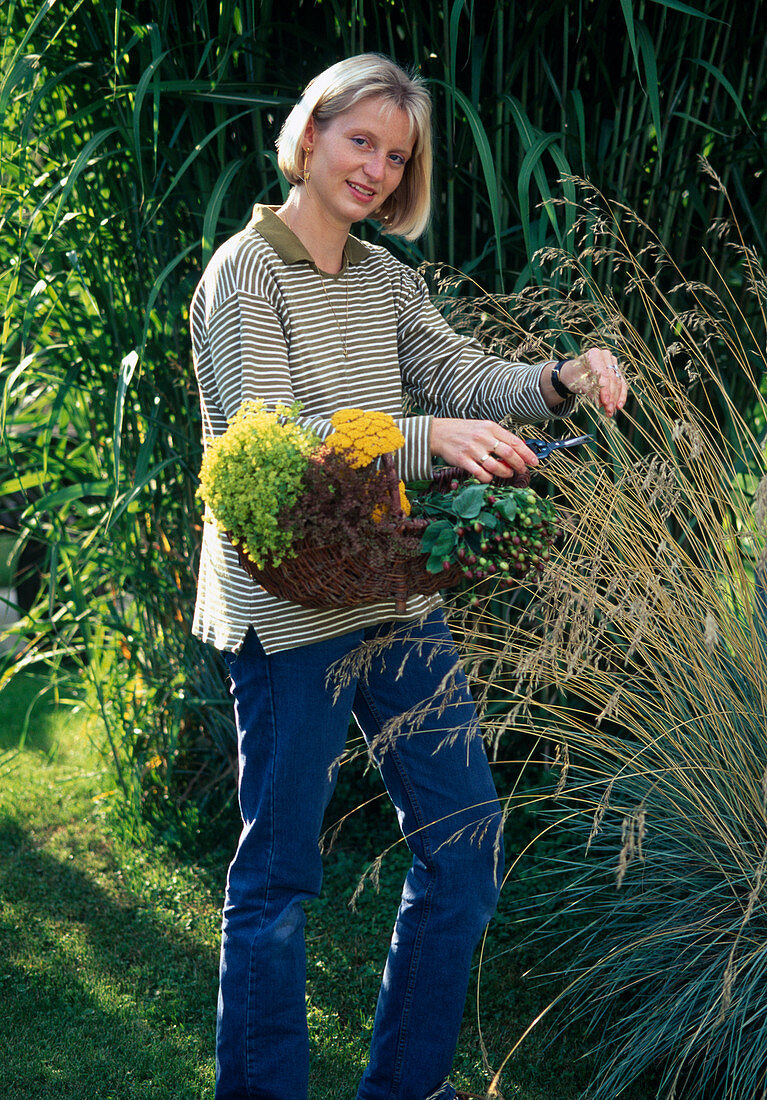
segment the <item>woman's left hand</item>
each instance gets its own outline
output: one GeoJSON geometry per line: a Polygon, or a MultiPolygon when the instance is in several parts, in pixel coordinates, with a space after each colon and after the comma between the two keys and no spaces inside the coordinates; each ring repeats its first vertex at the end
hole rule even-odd
{"type": "MultiPolygon", "coordinates": [[[[609,350],[601,348],[590,348],[576,358],[565,361],[561,368],[559,377],[564,386],[574,394],[583,394],[604,410],[606,415],[611,416],[624,407],[628,392],[627,384],[615,357],[609,350]]],[[[548,404],[553,407],[563,399],[554,389],[550,382],[551,366],[545,368],[541,380],[543,394],[548,404]]]]}

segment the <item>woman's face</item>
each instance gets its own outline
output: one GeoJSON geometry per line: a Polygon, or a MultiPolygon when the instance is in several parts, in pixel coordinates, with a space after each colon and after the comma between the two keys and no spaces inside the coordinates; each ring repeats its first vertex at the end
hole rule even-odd
{"type": "Polygon", "coordinates": [[[320,205],[326,217],[347,227],[352,223],[372,215],[392,193],[401,181],[414,144],[408,115],[402,109],[392,108],[381,97],[372,97],[363,100],[328,122],[319,125],[311,118],[304,135],[303,147],[311,149],[309,161],[310,173],[307,196],[320,205]]]}

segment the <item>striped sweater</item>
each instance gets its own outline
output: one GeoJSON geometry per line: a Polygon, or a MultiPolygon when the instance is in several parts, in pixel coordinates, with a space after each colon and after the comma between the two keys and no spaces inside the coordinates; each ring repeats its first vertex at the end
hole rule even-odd
{"type": "MultiPolygon", "coordinates": [[[[406,440],[396,456],[400,477],[406,480],[430,477],[432,457],[429,448],[430,416],[539,420],[554,415],[540,394],[541,366],[508,362],[488,354],[477,341],[456,334],[431,303],[423,279],[383,248],[348,237],[339,275],[321,273],[301,243],[269,207],[256,205],[249,225],[215,252],[195,292],[190,310],[193,356],[201,402],[204,446],[223,431],[244,400],[261,398],[268,403],[301,401],[304,421],[324,438],[331,430],[329,418],[339,408],[353,407],[382,410],[394,417],[406,440]],[[403,395],[408,394],[427,415],[404,416],[403,395]]],[[[412,596],[404,613],[397,615],[393,600],[348,609],[312,610],[271,596],[245,574],[225,534],[207,516],[204,524],[193,632],[219,649],[238,650],[249,626],[254,627],[267,654],[311,643],[382,621],[419,616],[439,602],[436,597],[412,596]]],[[[555,411],[565,415],[572,405],[569,401],[555,411]]]]}

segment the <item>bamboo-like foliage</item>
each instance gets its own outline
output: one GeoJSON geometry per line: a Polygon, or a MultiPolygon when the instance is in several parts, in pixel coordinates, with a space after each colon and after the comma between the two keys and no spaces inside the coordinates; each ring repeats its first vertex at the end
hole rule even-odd
{"type": "MultiPolygon", "coordinates": [[[[574,222],[575,254],[551,253],[541,261],[569,266],[573,291],[523,294],[512,315],[527,311],[545,340],[562,328],[589,343],[596,337],[612,342],[633,379],[636,407],[633,438],[608,421],[597,424],[599,461],[557,459],[548,472],[568,521],[564,542],[523,618],[486,640],[474,620],[466,631],[478,682],[506,702],[499,714],[488,716],[497,738],[528,715],[537,736],[557,747],[556,809],[549,825],[582,837],[582,847],[551,868],[561,884],[556,914],[542,905],[535,935],[550,933],[567,982],[556,1007],[591,1024],[599,1068],[587,1096],[599,1100],[617,1097],[648,1070],[656,1071],[658,1099],[744,1100],[765,1095],[767,1058],[764,991],[767,974],[765,882],[767,867],[767,628],[765,591],[767,479],[763,439],[767,404],[760,387],[765,364],[767,284],[759,257],[732,221],[715,229],[735,259],[756,320],[746,325],[730,287],[714,265],[705,281],[689,280],[657,239],[637,257],[626,246],[626,227],[637,215],[581,184],[574,222]],[[601,262],[621,271],[645,310],[652,338],[649,342],[614,298],[600,291],[590,272],[601,262]],[[747,415],[730,401],[722,363],[751,392],[747,415]],[[719,429],[719,408],[728,405],[729,432],[719,429]]],[[[481,324],[519,339],[507,299],[482,302],[481,324]]],[[[719,180],[709,175],[709,184],[727,201],[719,180]]]]}
{"type": "MultiPolygon", "coordinates": [[[[758,31],[761,3],[732,13],[724,0],[707,0],[699,9],[667,0],[637,5],[557,2],[538,9],[525,4],[321,2],[276,6],[269,0],[225,0],[219,5],[150,0],[95,5],[69,0],[28,5],[12,0],[4,10],[0,91],[0,285],[3,294],[0,498],[17,506],[19,542],[41,572],[40,598],[21,628],[30,643],[21,662],[47,653],[79,662],[108,732],[121,787],[133,805],[210,788],[230,765],[208,747],[210,731],[221,750],[229,743],[225,696],[216,659],[187,636],[199,534],[194,490],[199,458],[198,412],[186,331],[188,298],[215,245],[243,224],[253,200],[278,201],[286,189],[277,172],[273,142],[288,105],[313,73],[342,55],[379,49],[422,72],[434,94],[437,144],[435,219],[422,243],[391,245],[415,262],[440,259],[491,287],[537,286],[544,276],[535,254],[540,247],[567,247],[574,232],[574,207],[556,203],[561,192],[574,199],[573,170],[587,175],[658,222],[685,253],[723,199],[702,189],[693,168],[695,152],[708,152],[721,167],[756,242],[764,222],[764,59],[758,31]]],[[[742,296],[736,267],[722,269],[736,296],[742,296]]],[[[598,268],[604,287],[615,274],[608,263],[598,268]]],[[[565,269],[554,280],[566,286],[572,274],[565,269]]]]}
{"type": "Polygon", "coordinates": [[[17,505],[19,542],[38,551],[40,596],[19,629],[28,645],[2,676],[43,655],[78,666],[103,719],[120,788],[135,818],[193,794],[204,799],[229,772],[230,719],[218,660],[188,636],[199,531],[194,490],[199,459],[198,414],[186,332],[188,300],[216,243],[243,223],[253,200],[281,198],[272,144],[285,108],[309,77],[340,55],[377,48],[419,68],[434,91],[438,134],[435,220],[423,243],[403,250],[413,261],[437,260],[489,287],[518,294],[481,303],[480,334],[529,348],[607,340],[635,378],[636,401],[627,423],[598,425],[599,463],[551,466],[552,480],[573,521],[562,553],[521,619],[501,608],[489,642],[472,628],[467,644],[486,694],[488,728],[500,738],[529,712],[561,753],[562,817],[591,836],[588,862],[563,899],[593,921],[573,947],[572,989],[589,994],[604,1066],[593,1095],[612,1098],[649,1063],[661,1062],[664,1094],[749,1099],[764,1091],[764,884],[766,840],[763,611],[753,592],[764,540],[764,364],[765,60],[761,31],[764,6],[670,0],[529,4],[322,2],[281,6],[250,0],[190,5],[161,0],[96,5],[70,0],[5,6],[0,77],[1,498],[17,505]],[[704,239],[703,228],[729,215],[728,192],[744,229],[704,239]],[[720,177],[702,181],[696,161],[706,153],[720,177]]]}

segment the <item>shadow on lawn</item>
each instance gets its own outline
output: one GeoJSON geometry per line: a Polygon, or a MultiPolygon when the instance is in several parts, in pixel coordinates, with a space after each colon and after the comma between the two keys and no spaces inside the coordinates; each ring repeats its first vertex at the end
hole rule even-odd
{"type": "Polygon", "coordinates": [[[65,845],[58,855],[50,851],[52,835],[42,839],[7,819],[0,823],[0,982],[3,1004],[0,1044],[5,1100],[63,1100],[68,1097],[130,1100],[140,1097],[206,1097],[211,1095],[217,952],[192,930],[155,918],[136,896],[118,886],[105,888],[93,876],[116,876],[107,847],[95,833],[86,851],[65,845]]]}
{"type": "MultiPolygon", "coordinates": [[[[81,825],[71,836],[66,825],[54,826],[41,835],[6,817],[0,820],[0,993],[3,1009],[0,1025],[0,1058],[3,1100],[83,1100],[208,1100],[213,1096],[214,1042],[218,962],[218,898],[205,897],[190,905],[186,896],[158,898],[123,885],[112,852],[95,827],[85,840],[81,825]]],[[[313,1051],[316,1100],[342,1100],[351,1095],[360,1069],[360,1044],[329,1041],[326,1033],[313,1051]]],[[[220,866],[221,889],[226,869],[220,866]]],[[[321,1030],[333,1026],[329,1018],[321,1030]]]]}

